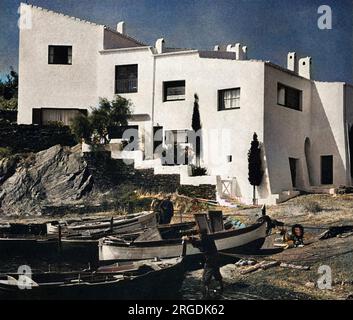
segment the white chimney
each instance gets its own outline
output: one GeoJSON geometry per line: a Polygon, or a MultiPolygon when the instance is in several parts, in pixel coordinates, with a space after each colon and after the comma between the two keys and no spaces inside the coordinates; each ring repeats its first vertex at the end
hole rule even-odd
{"type": "Polygon", "coordinates": [[[311,70],[312,58],[310,57],[306,57],[299,60],[299,75],[305,78],[310,79],[311,79],[311,70]]]}
{"type": "Polygon", "coordinates": [[[243,46],[242,48],[243,60],[247,60],[248,59],[247,56],[247,46],[243,46]]]}
{"type": "Polygon", "coordinates": [[[122,21],[118,23],[117,26],[117,32],[122,33],[120,34],[126,35],[126,26],[124,21],[122,21]]]}
{"type": "Polygon", "coordinates": [[[160,54],[164,52],[164,48],[165,42],[163,38],[161,38],[157,40],[155,46],[157,53],[160,54]]]}
{"type": "Polygon", "coordinates": [[[226,48],[226,51],[229,52],[235,52],[235,48],[233,44],[228,44],[226,48]]]}
{"type": "Polygon", "coordinates": [[[239,43],[237,43],[234,45],[231,44],[227,45],[227,52],[234,52],[236,56],[236,60],[246,60],[247,58],[247,47],[245,46],[243,46],[239,43]]]}
{"type": "Polygon", "coordinates": [[[287,58],[287,69],[294,72],[298,73],[298,65],[296,52],[289,52],[287,58]]]}

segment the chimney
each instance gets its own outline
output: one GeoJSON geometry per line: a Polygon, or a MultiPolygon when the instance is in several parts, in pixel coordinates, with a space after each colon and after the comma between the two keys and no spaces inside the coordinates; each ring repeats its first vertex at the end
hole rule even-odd
{"type": "Polygon", "coordinates": [[[305,78],[310,79],[311,79],[311,70],[312,58],[310,57],[306,57],[299,60],[299,68],[298,66],[299,71],[299,75],[305,78]]]}
{"type": "Polygon", "coordinates": [[[247,54],[247,46],[243,46],[242,49],[243,60],[247,60],[248,59],[247,54]]]}
{"type": "Polygon", "coordinates": [[[162,54],[164,52],[164,48],[165,42],[163,38],[161,38],[157,40],[155,46],[156,50],[158,54],[162,54]]]}
{"type": "Polygon", "coordinates": [[[118,23],[117,26],[117,32],[122,33],[120,34],[126,35],[126,26],[124,21],[122,21],[118,23]]]}
{"type": "Polygon", "coordinates": [[[289,52],[287,58],[287,69],[294,72],[298,73],[298,65],[296,52],[289,52]]]}
{"type": "Polygon", "coordinates": [[[234,52],[236,56],[236,60],[246,60],[247,58],[247,47],[245,46],[241,46],[241,44],[239,43],[234,44],[236,45],[228,44],[227,47],[226,51],[229,52],[234,52]]]}

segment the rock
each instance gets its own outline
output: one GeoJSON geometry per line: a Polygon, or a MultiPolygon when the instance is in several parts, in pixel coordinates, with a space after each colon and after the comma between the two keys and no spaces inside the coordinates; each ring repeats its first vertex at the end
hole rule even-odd
{"type": "Polygon", "coordinates": [[[306,284],[305,282],[305,287],[310,288],[315,288],[315,283],[313,282],[307,282],[306,284]]]}
{"type": "MultiPolygon", "coordinates": [[[[92,190],[93,183],[93,179],[88,169],[85,161],[83,161],[79,153],[73,153],[69,147],[62,147],[58,145],[46,150],[38,153],[18,164],[14,173],[0,184],[0,209],[2,213],[8,215],[41,214],[43,206],[50,204],[59,204],[72,203],[80,199],[92,190]]],[[[2,167],[6,165],[2,164],[2,167]]]]}
{"type": "Polygon", "coordinates": [[[235,271],[235,268],[234,264],[229,264],[227,265],[226,265],[220,268],[221,273],[224,278],[227,278],[231,279],[232,278],[235,271]]]}
{"type": "Polygon", "coordinates": [[[16,156],[12,156],[10,157],[0,158],[0,184],[2,183],[11,176],[15,172],[18,160],[18,157],[16,156]]]}

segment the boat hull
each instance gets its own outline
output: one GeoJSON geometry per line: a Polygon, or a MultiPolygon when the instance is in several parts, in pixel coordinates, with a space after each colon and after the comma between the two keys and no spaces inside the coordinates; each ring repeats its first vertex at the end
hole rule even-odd
{"type": "MultiPolygon", "coordinates": [[[[119,261],[140,260],[158,258],[170,258],[180,256],[183,250],[183,245],[181,240],[176,240],[146,241],[139,243],[128,244],[121,242],[110,241],[109,238],[100,240],[99,247],[99,259],[101,263],[108,263],[114,261],[119,261]]],[[[267,223],[261,223],[247,228],[220,232],[210,235],[214,238],[218,251],[222,252],[245,253],[253,252],[261,248],[265,240],[267,228],[267,223]]],[[[186,257],[201,256],[200,250],[188,243],[186,247],[186,257]]]]}
{"type": "Polygon", "coordinates": [[[83,299],[88,300],[140,300],[169,299],[175,299],[179,298],[178,294],[184,279],[185,270],[182,258],[178,258],[168,267],[155,271],[151,271],[139,276],[131,277],[127,274],[117,280],[104,282],[88,282],[82,281],[81,283],[61,284],[57,283],[41,285],[37,287],[33,287],[29,290],[21,290],[16,286],[12,285],[0,284],[0,295],[1,299],[10,300],[16,299],[45,300],[79,300],[83,299]]]}

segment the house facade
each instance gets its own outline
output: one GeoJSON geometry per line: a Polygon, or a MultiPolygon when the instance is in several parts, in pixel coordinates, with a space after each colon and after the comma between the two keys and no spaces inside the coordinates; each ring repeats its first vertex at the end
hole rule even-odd
{"type": "MultiPolygon", "coordinates": [[[[68,124],[73,117],[80,112],[87,113],[90,106],[97,106],[101,96],[112,100],[117,94],[130,100],[133,106],[133,116],[129,124],[138,131],[138,150],[126,152],[120,150],[115,138],[111,143],[112,156],[116,158],[134,158],[136,167],[154,167],[156,173],[180,173],[185,184],[215,184],[220,197],[236,198],[245,203],[252,203],[252,187],[248,181],[248,165],[247,154],[255,131],[261,144],[264,175],[262,184],[257,189],[259,203],[275,204],[296,195],[299,191],[330,192],[340,185],[352,186],[352,163],[353,87],[345,83],[320,82],[311,79],[311,57],[298,59],[294,52],[288,54],[288,63],[286,69],[265,61],[247,59],[247,46],[239,44],[218,45],[209,51],[168,48],[163,39],[158,39],[154,46],[146,45],[128,36],[123,22],[117,24],[116,30],[34,6],[21,4],[21,16],[30,15],[31,28],[21,28],[19,51],[19,101],[18,124],[45,124],[58,121],[68,124]],[[189,177],[187,163],[177,163],[173,166],[162,166],[160,153],[156,152],[157,148],[167,148],[169,144],[195,155],[195,144],[190,137],[195,93],[198,97],[202,129],[200,134],[202,141],[200,163],[209,172],[207,177],[189,177]]],[[[195,163],[195,156],[189,161],[195,163]]]]}

